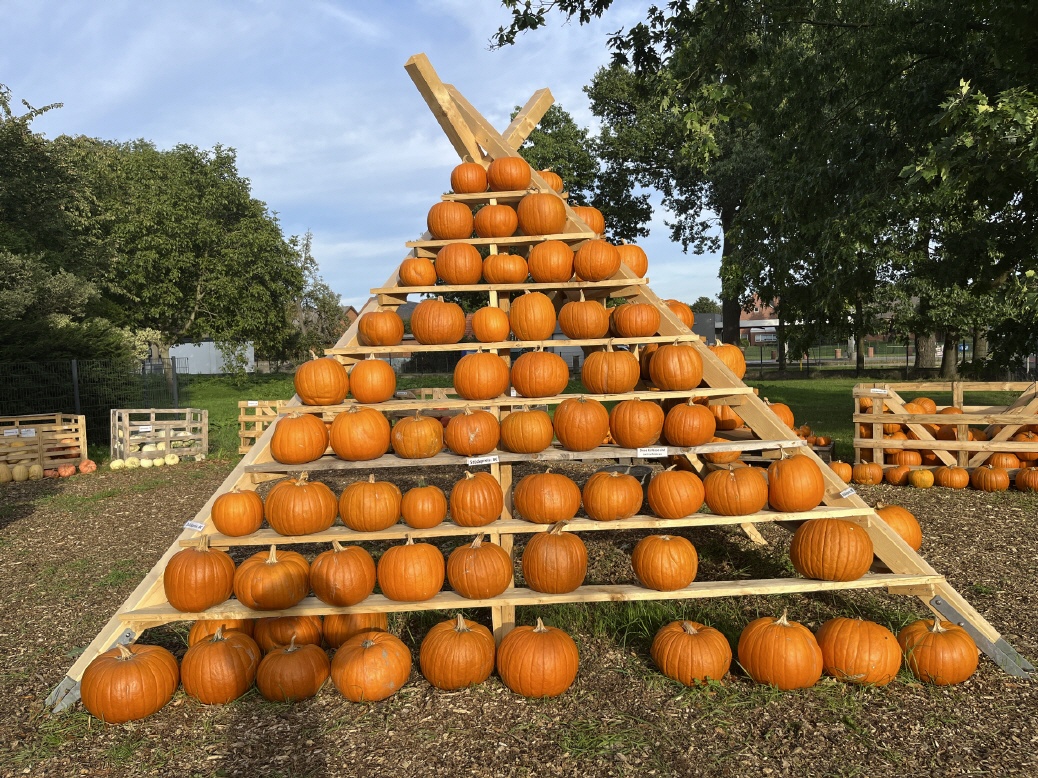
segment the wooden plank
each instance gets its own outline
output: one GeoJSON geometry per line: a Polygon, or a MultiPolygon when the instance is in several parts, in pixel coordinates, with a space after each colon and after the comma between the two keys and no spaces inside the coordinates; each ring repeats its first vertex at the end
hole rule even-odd
{"type": "Polygon", "coordinates": [[[522,235],[492,238],[481,238],[477,237],[460,240],[426,239],[405,242],[405,247],[413,248],[437,249],[453,243],[464,242],[478,247],[494,245],[505,246],[528,246],[552,240],[562,241],[576,248],[578,243],[598,237],[596,233],[586,230],[548,235],[528,236],[522,235]]]}
{"type": "Polygon", "coordinates": [[[435,294],[459,292],[522,292],[528,290],[566,290],[611,289],[619,287],[635,286],[647,284],[647,279],[615,277],[616,278],[593,282],[585,281],[573,281],[553,283],[526,282],[517,284],[495,284],[483,283],[468,285],[449,285],[417,286],[406,287],[402,286],[389,286],[371,289],[371,294],[435,294]]]}
{"type": "MultiPolygon", "coordinates": [[[[1020,392],[1036,389],[1036,382],[970,382],[957,382],[963,391],[973,391],[996,392],[1000,391],[1013,392],[1020,392]]],[[[885,385],[895,390],[902,391],[909,391],[917,395],[931,392],[952,393],[952,382],[905,382],[889,383],[885,385]]]]}
{"type": "Polygon", "coordinates": [[[938,575],[868,574],[859,579],[845,582],[823,581],[799,578],[696,582],[682,589],[664,592],[633,585],[587,585],[567,594],[546,594],[523,588],[514,588],[495,598],[477,600],[464,598],[454,592],[444,590],[424,602],[401,602],[389,600],[382,595],[373,594],[357,605],[343,608],[328,605],[313,597],[308,597],[294,607],[282,610],[254,611],[233,599],[202,612],[188,613],[176,611],[169,604],[142,608],[127,614],[130,621],[141,628],[178,621],[375,612],[395,612],[441,610],[486,607],[508,604],[515,606],[547,605],[560,603],[700,599],[749,595],[772,595],[928,585],[942,583],[944,578],[938,575]]]}
{"type": "MultiPolygon", "coordinates": [[[[453,193],[445,193],[441,195],[441,200],[446,201],[461,202],[472,205],[487,204],[492,200],[496,203],[505,204],[515,204],[528,194],[541,190],[534,188],[524,190],[517,190],[459,194],[453,193]]],[[[556,195],[567,201],[570,195],[566,192],[556,193],[556,195]]]]}
{"type": "Polygon", "coordinates": [[[428,58],[423,52],[409,58],[404,67],[455,150],[463,160],[482,162],[484,156],[474,136],[461,116],[447,92],[446,87],[437,75],[428,58]]]}
{"type": "Polygon", "coordinates": [[[502,134],[506,143],[514,149],[518,150],[554,102],[554,98],[549,89],[543,88],[536,91],[516,115],[502,134]]]}
{"type": "MultiPolygon", "coordinates": [[[[992,452],[999,451],[1020,451],[1025,452],[1038,451],[1038,443],[1032,443],[1009,441],[964,441],[950,440],[928,441],[916,440],[882,439],[882,449],[923,449],[928,450],[940,448],[945,451],[965,451],[980,452],[985,457],[992,452]]],[[[862,443],[870,443],[869,439],[862,439],[862,443]]],[[[860,446],[866,448],[869,446],[860,446]]]]}
{"type": "MultiPolygon", "coordinates": [[[[403,350],[409,353],[425,353],[484,350],[493,351],[505,349],[566,348],[577,346],[595,347],[674,343],[676,339],[672,336],[653,336],[636,338],[606,338],[571,340],[567,339],[535,341],[465,342],[453,344],[422,344],[406,342],[393,346],[369,346],[359,345],[345,349],[337,348],[325,349],[325,354],[332,355],[362,354],[389,355],[399,354],[403,350]]],[[[700,339],[695,334],[680,337],[680,342],[688,342],[700,339]]]]}
{"type": "MultiPolygon", "coordinates": [[[[881,417],[885,423],[896,423],[937,424],[941,426],[956,426],[964,423],[970,426],[997,424],[1003,425],[1007,424],[1024,425],[1031,423],[1038,423],[1038,415],[1033,415],[1029,422],[1028,416],[1020,413],[1002,412],[998,413],[971,413],[948,415],[935,414],[883,413],[881,417]]],[[[868,423],[872,421],[872,413],[858,413],[852,415],[852,422],[857,423],[868,423]]]]}

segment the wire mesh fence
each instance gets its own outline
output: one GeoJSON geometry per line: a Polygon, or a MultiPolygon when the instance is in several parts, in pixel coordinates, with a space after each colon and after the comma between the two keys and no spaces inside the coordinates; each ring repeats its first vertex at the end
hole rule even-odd
{"type": "Polygon", "coordinates": [[[87,416],[87,434],[89,443],[107,443],[110,435],[109,422],[111,408],[174,408],[188,405],[187,360],[180,358],[142,362],[128,362],[112,360],[60,360],[36,362],[0,362],[0,416],[10,416],[56,412],[81,414],[87,416]]]}

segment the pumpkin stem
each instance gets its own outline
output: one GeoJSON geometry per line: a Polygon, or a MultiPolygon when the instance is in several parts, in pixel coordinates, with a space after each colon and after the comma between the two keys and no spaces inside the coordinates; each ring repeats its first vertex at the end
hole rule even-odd
{"type": "Polygon", "coordinates": [[[941,625],[941,620],[939,617],[935,617],[933,627],[929,629],[930,632],[936,634],[943,633],[949,631],[941,625]]]}
{"type": "Polygon", "coordinates": [[[463,616],[459,613],[456,618],[454,628],[455,632],[469,632],[470,630],[467,625],[463,616]]]}
{"type": "Polygon", "coordinates": [[[687,621],[682,621],[682,628],[685,633],[689,635],[695,635],[699,633],[699,630],[697,630],[693,622],[687,621]]]}
{"type": "Polygon", "coordinates": [[[266,560],[266,564],[276,564],[277,562],[276,545],[272,544],[270,548],[268,559],[266,560]]]}
{"type": "Polygon", "coordinates": [[[368,483],[375,483],[375,477],[374,473],[373,473],[369,475],[368,483]]]}
{"type": "Polygon", "coordinates": [[[224,630],[224,625],[220,624],[215,632],[210,639],[211,642],[217,642],[225,640],[223,632],[224,630]]]}
{"type": "Polygon", "coordinates": [[[414,540],[412,535],[410,534],[406,534],[406,541],[405,545],[409,546],[414,545],[414,540]]]}
{"type": "Polygon", "coordinates": [[[333,550],[338,553],[344,550],[344,548],[338,540],[333,540],[332,542],[333,550]]]}
{"type": "Polygon", "coordinates": [[[677,464],[674,464],[667,468],[666,467],[666,471],[672,471],[676,469],[677,468],[677,464]]]}
{"type": "Polygon", "coordinates": [[[361,647],[365,649],[372,648],[375,644],[371,639],[366,639],[361,643],[361,647]]]}
{"type": "Polygon", "coordinates": [[[415,412],[414,419],[418,422],[421,418],[421,413],[420,409],[416,409],[415,412]]]}
{"type": "Polygon", "coordinates": [[[311,359],[315,360],[319,358],[313,349],[310,349],[309,352],[311,359]]]}
{"type": "Polygon", "coordinates": [[[538,633],[545,633],[549,631],[549,628],[544,625],[542,619],[538,616],[536,625],[533,632],[538,633]]]}
{"type": "Polygon", "coordinates": [[[201,552],[205,552],[209,550],[210,546],[209,536],[206,534],[204,534],[199,537],[197,545],[196,550],[201,552]]]}
{"type": "Polygon", "coordinates": [[[466,470],[464,473],[466,479],[471,479],[475,477],[474,474],[469,471],[466,470]]]}
{"type": "Polygon", "coordinates": [[[564,531],[566,526],[568,522],[564,520],[556,523],[552,525],[550,529],[548,530],[548,534],[553,535],[560,535],[564,531]]]}
{"type": "Polygon", "coordinates": [[[134,655],[124,644],[118,644],[119,654],[120,654],[118,658],[122,660],[132,659],[134,655]]]}
{"type": "Polygon", "coordinates": [[[309,474],[306,470],[297,476],[296,481],[296,485],[301,485],[309,481],[309,474]]]}
{"type": "Polygon", "coordinates": [[[290,644],[285,648],[283,653],[290,653],[295,652],[298,648],[295,641],[297,636],[293,632],[290,639],[290,644]]]}
{"type": "Polygon", "coordinates": [[[580,302],[585,302],[585,295],[583,289],[581,289],[579,298],[580,302]]]}
{"type": "Polygon", "coordinates": [[[788,620],[788,609],[784,609],[780,617],[774,621],[774,625],[775,624],[782,626],[790,626],[790,622],[788,620]]]}

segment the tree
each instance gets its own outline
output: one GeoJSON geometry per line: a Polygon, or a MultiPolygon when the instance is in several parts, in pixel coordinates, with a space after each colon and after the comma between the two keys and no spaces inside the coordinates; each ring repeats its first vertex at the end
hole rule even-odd
{"type": "Polygon", "coordinates": [[[713,314],[721,314],[721,306],[719,302],[713,298],[704,296],[700,296],[696,301],[690,304],[692,311],[696,313],[713,314]]]}

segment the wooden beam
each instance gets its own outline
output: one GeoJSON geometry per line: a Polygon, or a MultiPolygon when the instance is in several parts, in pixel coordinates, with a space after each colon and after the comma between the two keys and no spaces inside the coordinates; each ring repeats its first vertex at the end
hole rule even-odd
{"type": "Polygon", "coordinates": [[[512,148],[518,150],[555,101],[549,89],[543,88],[535,92],[515,117],[502,134],[505,141],[512,148]]]}
{"type": "Polygon", "coordinates": [[[463,160],[484,163],[484,155],[473,134],[453,103],[448,93],[446,85],[442,82],[425,54],[421,53],[409,58],[404,67],[455,150],[463,160]]]}

